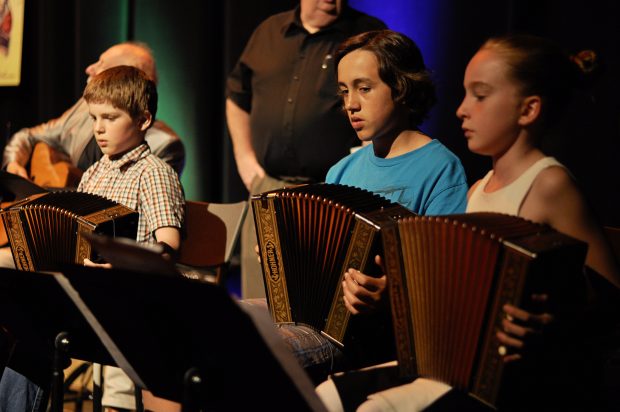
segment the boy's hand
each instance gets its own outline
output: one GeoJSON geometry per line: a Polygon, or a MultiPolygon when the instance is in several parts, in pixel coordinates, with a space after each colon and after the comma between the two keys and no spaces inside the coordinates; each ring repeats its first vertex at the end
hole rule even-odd
{"type": "MultiPolygon", "coordinates": [[[[358,270],[350,269],[345,274],[342,284],[343,288],[345,305],[350,312],[355,315],[376,310],[383,299],[383,295],[386,289],[387,283],[386,274],[378,278],[369,276],[364,274],[358,270]]],[[[381,258],[377,255],[374,262],[383,269],[381,258]]]]}
{"type": "MultiPolygon", "coordinates": [[[[506,350],[506,354],[502,356],[505,363],[518,360],[522,358],[522,350],[528,346],[528,342],[544,333],[545,326],[553,322],[554,318],[550,313],[534,314],[506,303],[503,307],[506,316],[502,323],[503,330],[496,333],[497,338],[506,350]],[[508,347],[516,350],[510,351],[508,347]]],[[[532,300],[539,302],[546,302],[549,296],[545,295],[532,295],[532,300]]]]}
{"type": "Polygon", "coordinates": [[[111,269],[112,267],[113,266],[109,263],[106,263],[100,264],[92,262],[90,259],[86,258],[85,257],[83,264],[88,267],[102,268],[111,269]]]}
{"type": "Polygon", "coordinates": [[[146,390],[142,390],[142,398],[143,402],[144,410],[148,411],[167,412],[181,412],[181,404],[161,398],[155,396],[150,392],[146,390]]]}

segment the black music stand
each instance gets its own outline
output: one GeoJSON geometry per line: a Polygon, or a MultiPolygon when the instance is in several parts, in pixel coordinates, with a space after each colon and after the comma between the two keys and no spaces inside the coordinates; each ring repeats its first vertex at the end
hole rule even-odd
{"type": "Polygon", "coordinates": [[[0,324],[0,377],[1,377],[8,362],[10,355],[13,351],[15,342],[11,334],[0,324]]]}
{"type": "Polygon", "coordinates": [[[179,273],[174,264],[170,260],[166,259],[161,256],[164,252],[163,246],[159,244],[143,244],[130,239],[121,237],[115,238],[94,233],[85,233],[84,235],[88,240],[96,251],[98,256],[117,270],[126,270],[134,272],[172,276],[177,276],[179,273]]]}
{"type": "MultiPolygon", "coordinates": [[[[221,288],[214,285],[197,282],[172,273],[149,274],[117,269],[95,269],[78,266],[67,266],[62,271],[78,293],[72,295],[79,307],[86,307],[96,317],[96,323],[92,325],[116,362],[139,387],[150,390],[156,396],[182,403],[184,411],[202,408],[209,411],[258,409],[275,410],[324,410],[308,377],[285,347],[275,332],[273,324],[266,312],[261,315],[247,313],[221,288]]],[[[152,259],[160,259],[159,255],[153,254],[152,259]]]]}
{"type": "Polygon", "coordinates": [[[20,176],[4,171],[0,171],[0,201],[7,201],[20,200],[28,196],[35,194],[47,192],[47,190],[20,176]]]}
{"type": "Polygon", "coordinates": [[[61,274],[55,274],[19,271],[7,269],[0,269],[0,324],[15,342],[7,364],[11,368],[42,388],[49,390],[51,383],[52,393],[52,406],[54,411],[62,411],[63,395],[63,371],[68,365],[69,357],[108,364],[114,364],[112,359],[99,339],[61,285],[68,282],[61,274]]]}

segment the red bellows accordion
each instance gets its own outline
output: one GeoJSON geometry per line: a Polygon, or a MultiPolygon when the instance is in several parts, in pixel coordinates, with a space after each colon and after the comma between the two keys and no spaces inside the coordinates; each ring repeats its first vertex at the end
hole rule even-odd
{"type": "Polygon", "coordinates": [[[276,323],[294,322],[308,325],[319,331],[336,343],[343,345],[350,314],[344,305],[342,287],[343,276],[348,268],[366,270],[381,246],[380,230],[382,225],[399,217],[414,216],[409,210],[370,192],[353,187],[330,184],[306,185],[263,193],[252,197],[252,203],[267,296],[271,314],[276,323]]]}
{"type": "Polygon", "coordinates": [[[472,213],[450,216],[405,218],[382,231],[399,365],[403,376],[421,376],[448,383],[457,389],[462,390],[491,405],[495,405],[503,370],[502,349],[495,335],[503,319],[503,304],[509,303],[528,309],[531,293],[549,293],[551,303],[560,312],[574,303],[582,288],[581,277],[587,245],[546,226],[533,223],[517,217],[494,213],[472,213]]]}
{"type": "Polygon", "coordinates": [[[31,271],[56,270],[64,263],[82,264],[85,258],[93,259],[93,252],[84,233],[95,233],[118,237],[136,238],[138,219],[138,212],[103,197],[87,193],[68,191],[60,191],[36,195],[16,203],[1,212],[17,270],[31,271]]]}

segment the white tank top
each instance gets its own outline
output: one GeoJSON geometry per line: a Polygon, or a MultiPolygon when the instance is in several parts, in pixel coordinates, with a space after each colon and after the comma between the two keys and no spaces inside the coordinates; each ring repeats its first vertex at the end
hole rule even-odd
{"type": "Polygon", "coordinates": [[[518,215],[523,202],[530,189],[533,182],[539,173],[543,170],[551,166],[565,167],[553,157],[544,157],[531,166],[520,176],[514,181],[508,185],[491,193],[485,193],[484,189],[493,174],[493,170],[489,171],[485,177],[480,182],[468,200],[466,212],[493,212],[504,213],[512,215],[518,215]]]}

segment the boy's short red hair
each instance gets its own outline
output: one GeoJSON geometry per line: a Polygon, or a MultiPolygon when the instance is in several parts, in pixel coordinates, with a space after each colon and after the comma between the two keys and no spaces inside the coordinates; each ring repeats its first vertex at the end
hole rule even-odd
{"type": "Polygon", "coordinates": [[[154,120],[156,114],[158,98],[156,86],[141,69],[129,66],[117,66],[106,70],[93,77],[88,83],[84,91],[83,96],[87,103],[108,103],[126,112],[134,119],[142,116],[147,110],[154,120]]]}

